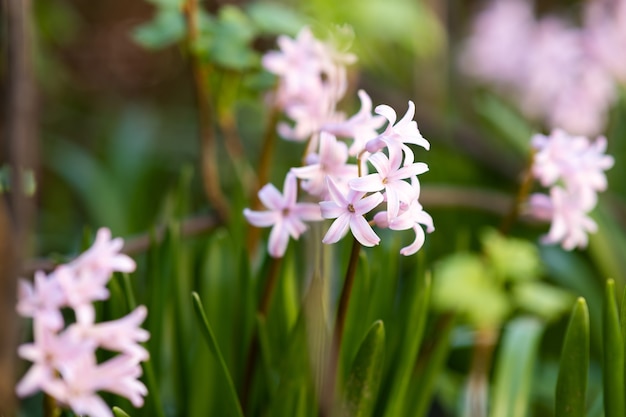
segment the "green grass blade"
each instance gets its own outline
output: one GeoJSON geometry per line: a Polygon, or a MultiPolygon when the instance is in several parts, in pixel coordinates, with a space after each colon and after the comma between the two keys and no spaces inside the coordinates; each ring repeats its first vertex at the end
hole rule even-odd
{"type": "Polygon", "coordinates": [[[566,333],[562,351],[558,380],[557,379],[555,417],[585,417],[585,400],[587,388],[589,360],[589,313],[585,299],[580,297],[576,302],[572,312],[566,333]]]}
{"type": "Polygon", "coordinates": [[[418,355],[419,349],[422,341],[430,299],[431,279],[430,274],[424,274],[422,286],[417,284],[412,298],[404,332],[406,338],[402,344],[404,348],[400,353],[400,358],[395,367],[397,370],[393,378],[394,382],[390,394],[389,404],[385,414],[386,416],[391,417],[401,415],[401,410],[405,407],[408,388],[418,355]]]}
{"type": "Polygon", "coordinates": [[[231,376],[223,358],[222,354],[218,346],[207,318],[199,296],[196,292],[192,292],[192,295],[194,310],[199,321],[202,332],[207,342],[209,349],[219,364],[221,368],[227,387],[226,392],[229,398],[229,406],[223,415],[243,417],[243,413],[239,401],[231,376]]]}
{"type": "Polygon", "coordinates": [[[503,337],[502,346],[497,358],[491,409],[491,416],[526,417],[528,410],[535,362],[540,338],[544,328],[543,323],[535,319],[521,317],[514,320],[507,327],[503,337]]]}
{"type": "Polygon", "coordinates": [[[622,337],[618,310],[615,298],[614,288],[615,282],[610,278],[606,284],[603,311],[603,344],[604,348],[603,357],[603,377],[604,399],[604,408],[606,417],[622,417],[625,415],[624,388],[624,345],[622,337]]]}
{"type": "Polygon", "coordinates": [[[372,325],[361,345],[358,351],[347,378],[345,389],[345,395],[340,415],[346,417],[370,417],[372,414],[378,391],[382,374],[385,346],[385,334],[383,322],[379,320],[372,325]]]}
{"type": "Polygon", "coordinates": [[[112,409],[113,413],[115,417],[130,417],[129,414],[120,408],[116,406],[115,405],[112,409]]]}

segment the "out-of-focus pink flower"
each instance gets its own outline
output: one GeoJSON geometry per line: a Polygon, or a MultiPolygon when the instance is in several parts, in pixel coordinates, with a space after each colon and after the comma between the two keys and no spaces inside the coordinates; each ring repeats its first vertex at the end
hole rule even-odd
{"type": "Polygon", "coordinates": [[[123,240],[120,238],[111,239],[111,231],[107,228],[100,228],[97,233],[95,241],[91,247],[68,265],[81,273],[86,273],[99,278],[104,279],[109,278],[114,271],[129,273],[135,271],[136,265],[132,258],[127,255],[120,252],[123,246],[123,240]]]}
{"type": "Polygon", "coordinates": [[[140,306],[124,317],[116,320],[88,325],[77,323],[69,326],[67,330],[72,336],[94,344],[94,346],[117,352],[123,353],[133,358],[138,362],[149,360],[149,352],[138,343],[146,342],[149,338],[149,333],[140,327],[147,315],[147,310],[145,306],[140,306]]]}
{"type": "Polygon", "coordinates": [[[578,196],[581,206],[590,211],[595,205],[597,200],[596,193],[606,189],[607,183],[604,171],[612,167],[614,162],[613,157],[605,154],[607,143],[605,137],[599,137],[593,144],[586,137],[578,136],[571,136],[562,130],[556,129],[548,136],[538,134],[533,137],[532,145],[536,150],[532,168],[533,174],[544,186],[551,186],[561,181],[570,194],[578,196]]]}
{"type": "Polygon", "coordinates": [[[66,296],[59,283],[54,277],[48,277],[43,271],[36,271],[34,277],[34,285],[23,279],[19,279],[18,286],[19,291],[17,309],[18,313],[24,317],[30,317],[41,325],[52,330],[59,331],[64,325],[64,319],[59,309],[66,304],[66,296]]]}
{"type": "Polygon", "coordinates": [[[314,196],[325,198],[328,194],[326,184],[326,177],[329,176],[337,182],[347,182],[348,179],[358,176],[358,170],[356,165],[347,163],[348,159],[348,150],[347,146],[344,142],[340,142],[330,133],[322,132],[320,135],[319,154],[310,154],[307,159],[309,164],[303,167],[291,168],[291,171],[299,178],[304,180],[301,184],[302,188],[310,194],[314,196]]]}
{"type": "Polygon", "coordinates": [[[587,2],[585,12],[585,26],[589,48],[593,56],[611,76],[621,83],[626,83],[626,1],[622,0],[599,0],[587,2]]]}
{"type": "Polygon", "coordinates": [[[140,406],[147,391],[138,378],[141,374],[140,361],[148,359],[148,352],[139,343],[149,339],[149,333],[139,327],[147,315],[147,309],[142,305],[122,319],[103,323],[95,323],[94,301],[107,299],[109,295],[106,285],[113,271],[129,272],[135,269],[134,261],[119,252],[123,243],[121,239],[112,239],[108,229],[100,229],[95,244],[72,263],[58,266],[48,277],[41,272],[36,273],[34,287],[24,281],[20,285],[20,292],[17,310],[21,315],[33,318],[34,342],[21,345],[18,349],[19,356],[32,362],[30,368],[16,386],[16,393],[23,397],[41,390],[57,399],[60,403],[70,406],[75,413],[98,417],[112,417],[111,410],[97,394],[100,389],[128,397],[134,405],[140,406]],[[98,365],[96,355],[98,348],[121,353],[105,363],[98,365]],[[73,308],[76,322],[64,328],[61,308],[73,308]]]}
{"type": "Polygon", "coordinates": [[[368,94],[362,89],[357,92],[361,102],[361,107],[359,111],[346,121],[337,123],[330,123],[323,126],[323,130],[340,137],[348,137],[353,139],[353,142],[349,149],[350,155],[356,156],[363,151],[367,142],[372,139],[378,136],[377,129],[381,128],[386,120],[383,117],[372,114],[372,101],[368,94]]]}
{"type": "Polygon", "coordinates": [[[354,56],[350,54],[342,54],[335,50],[333,46],[315,39],[309,28],[305,26],[294,40],[284,35],[278,38],[279,51],[268,52],[263,58],[262,63],[265,68],[279,77],[279,84],[276,95],[277,104],[293,122],[293,126],[283,123],[279,124],[279,133],[287,139],[301,141],[318,132],[324,124],[340,122],[343,117],[335,111],[337,102],[343,97],[347,88],[347,78],[345,65],[354,61],[354,56]]]}
{"type": "Polygon", "coordinates": [[[467,40],[460,56],[460,65],[463,72],[484,82],[493,83],[498,87],[516,85],[524,76],[527,55],[530,47],[535,22],[530,2],[523,0],[502,0],[493,2],[478,14],[473,23],[471,35],[467,40]]]}
{"type": "MultiPolygon", "coordinates": [[[[579,198],[575,195],[570,194],[564,189],[558,186],[555,186],[550,189],[550,198],[552,217],[552,221],[550,229],[547,235],[543,237],[543,242],[549,244],[560,243],[565,250],[571,250],[577,247],[582,248],[586,247],[588,242],[588,233],[593,233],[597,231],[597,224],[587,214],[587,210],[581,206],[579,198]]],[[[547,201],[543,197],[540,201],[535,198],[535,203],[539,202],[540,204],[545,205],[547,201]]],[[[546,206],[541,208],[546,211],[546,206]]]]}
{"type": "Polygon", "coordinates": [[[139,407],[143,406],[143,398],[147,393],[147,387],[138,379],[142,373],[141,367],[135,359],[126,355],[119,355],[101,364],[97,364],[93,355],[83,355],[66,364],[61,370],[62,379],[57,379],[52,385],[50,391],[53,396],[71,407],[75,413],[88,415],[94,417],[112,417],[112,413],[107,405],[98,395],[97,391],[107,391],[128,398],[134,406],[139,407]]]}
{"type": "Polygon", "coordinates": [[[402,159],[402,151],[390,148],[390,154],[389,159],[383,152],[378,152],[370,156],[369,160],[376,169],[376,173],[371,174],[351,180],[349,184],[352,189],[363,192],[375,192],[385,189],[387,205],[387,214],[389,220],[397,216],[400,209],[401,202],[409,203],[416,198],[413,188],[410,183],[405,180],[428,171],[428,167],[425,163],[419,162],[407,166],[401,167],[402,159]]]}
{"type": "Polygon", "coordinates": [[[297,203],[297,180],[294,173],[287,173],[285,180],[282,194],[271,184],[265,185],[258,193],[260,201],[270,210],[264,211],[255,211],[245,208],[244,215],[251,224],[258,227],[265,227],[272,226],[268,247],[269,254],[273,257],[282,257],[286,250],[290,236],[296,239],[308,228],[303,221],[317,221],[322,220],[319,205],[311,203],[297,203]]]}
{"type": "Polygon", "coordinates": [[[383,201],[383,196],[378,192],[365,197],[366,193],[353,190],[349,190],[347,195],[344,195],[341,189],[335,184],[331,178],[327,179],[331,201],[326,201],[320,202],[321,211],[324,218],[331,219],[336,219],[331,225],[322,242],[328,244],[336,243],[347,234],[348,229],[350,229],[355,238],[364,246],[372,247],[378,244],[380,240],[363,216],[371,211],[383,201]]]}

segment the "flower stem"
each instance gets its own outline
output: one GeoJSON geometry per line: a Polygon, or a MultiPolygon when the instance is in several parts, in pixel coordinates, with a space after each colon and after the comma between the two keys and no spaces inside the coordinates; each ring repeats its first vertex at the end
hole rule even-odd
{"type": "Polygon", "coordinates": [[[187,23],[187,39],[191,62],[198,110],[200,139],[201,145],[201,157],[202,177],[206,195],[222,221],[228,219],[229,210],[227,201],[220,187],[219,172],[217,160],[217,146],[213,123],[213,110],[209,82],[210,68],[208,64],[204,63],[193,49],[198,40],[199,31],[198,24],[198,0],[186,0],[184,7],[184,11],[187,23]]]}
{"type": "Polygon", "coordinates": [[[335,388],[337,384],[338,376],[338,366],[342,341],[349,304],[350,299],[354,283],[361,245],[355,238],[353,242],[345,278],[337,309],[334,328],[329,361],[325,378],[324,390],[320,399],[320,417],[325,417],[330,415],[333,407],[335,395],[335,388]]]}
{"type": "Polygon", "coordinates": [[[534,159],[534,151],[531,151],[527,164],[523,174],[523,178],[518,190],[516,197],[507,215],[503,220],[500,226],[499,230],[502,235],[507,235],[511,228],[519,216],[521,206],[528,197],[533,183],[534,178],[532,172],[532,167],[534,159]]]}
{"type": "Polygon", "coordinates": [[[43,405],[44,417],[57,417],[61,415],[61,412],[57,405],[56,399],[48,394],[44,394],[43,401],[43,405]]]}
{"type": "MultiPolygon", "coordinates": [[[[260,344],[259,338],[258,327],[254,326],[254,330],[248,352],[242,391],[241,392],[241,404],[244,411],[247,409],[252,384],[255,374],[256,364],[258,360],[260,344]]],[[[265,318],[268,313],[278,280],[282,258],[272,258],[269,268],[262,295],[257,312],[257,318],[265,318]]]]}

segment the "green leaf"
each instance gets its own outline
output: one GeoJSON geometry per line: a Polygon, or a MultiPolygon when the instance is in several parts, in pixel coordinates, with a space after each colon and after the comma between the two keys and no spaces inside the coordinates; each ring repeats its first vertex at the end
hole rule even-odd
{"type": "Polygon", "coordinates": [[[385,334],[383,322],[379,320],[374,323],[367,334],[360,347],[353,363],[346,382],[344,400],[342,404],[341,416],[360,417],[367,417],[372,415],[374,405],[376,400],[382,374],[385,345],[385,334]]]}
{"type": "Polygon", "coordinates": [[[243,417],[243,413],[238,398],[230,373],[225,363],[221,352],[217,344],[200,299],[196,292],[192,292],[193,306],[201,328],[209,349],[220,366],[225,383],[227,388],[225,392],[228,397],[228,409],[223,411],[223,415],[243,417]]]}
{"type": "Polygon", "coordinates": [[[506,237],[494,229],[488,229],[482,233],[481,240],[484,250],[489,258],[490,264],[499,279],[515,281],[525,281],[537,279],[541,272],[541,265],[539,251],[536,245],[528,241],[516,238],[506,237]]]}
{"type": "Polygon", "coordinates": [[[402,345],[403,348],[400,353],[400,357],[395,367],[397,370],[393,378],[394,382],[391,391],[387,409],[385,415],[392,417],[401,415],[401,411],[405,408],[407,401],[406,397],[422,340],[429,306],[431,283],[431,279],[430,274],[424,274],[423,285],[416,285],[416,290],[411,299],[410,310],[406,322],[406,327],[404,330],[405,338],[402,345]]]}
{"type": "Polygon", "coordinates": [[[115,417],[131,417],[129,416],[130,415],[120,408],[116,406],[115,405],[112,409],[113,413],[114,413],[115,417]]]}
{"type": "Polygon", "coordinates": [[[619,315],[614,292],[614,281],[610,278],[606,283],[603,313],[603,339],[604,343],[603,366],[604,408],[606,417],[622,417],[625,415],[624,388],[624,346],[619,319],[619,315]]]}
{"type": "Polygon", "coordinates": [[[544,328],[544,324],[535,319],[522,317],[514,320],[508,324],[503,337],[502,346],[499,352],[495,368],[496,372],[494,382],[491,409],[491,415],[496,416],[519,417],[525,417],[528,412],[534,367],[540,338],[544,328]]]}
{"type": "Polygon", "coordinates": [[[179,9],[173,8],[160,8],[157,12],[153,20],[137,27],[133,31],[132,35],[135,42],[147,49],[159,49],[168,46],[177,42],[184,38],[186,31],[186,27],[184,18],[179,9]]]}
{"type": "Polygon", "coordinates": [[[570,292],[566,291],[561,288],[538,281],[527,282],[519,283],[513,287],[512,292],[513,298],[517,305],[526,311],[537,315],[549,321],[556,319],[566,312],[574,301],[574,297],[570,292]]]}
{"type": "Polygon", "coordinates": [[[247,8],[247,13],[251,20],[258,28],[261,32],[269,34],[295,36],[298,32],[306,23],[305,19],[294,11],[289,9],[283,4],[264,2],[256,2],[251,4],[247,8]]]}
{"type": "Polygon", "coordinates": [[[561,358],[556,390],[556,400],[555,417],[585,417],[585,401],[587,388],[589,359],[589,313],[585,299],[581,297],[575,303],[566,333],[561,358]]]}
{"type": "Polygon", "coordinates": [[[485,264],[479,255],[468,253],[457,253],[442,260],[435,268],[433,286],[433,305],[440,310],[458,312],[466,316],[471,323],[478,327],[491,327],[499,325],[510,310],[509,300],[501,285],[493,276],[492,272],[485,264]]]}

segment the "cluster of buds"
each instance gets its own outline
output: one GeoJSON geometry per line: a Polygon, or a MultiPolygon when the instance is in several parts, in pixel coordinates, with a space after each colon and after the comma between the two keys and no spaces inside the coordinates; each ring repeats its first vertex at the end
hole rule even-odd
{"type": "Polygon", "coordinates": [[[543,187],[550,187],[549,195],[539,193],[531,195],[529,202],[530,211],[535,218],[551,221],[549,233],[542,239],[546,243],[561,243],[563,248],[567,250],[586,246],[588,241],[587,233],[597,231],[597,224],[587,215],[597,205],[597,192],[607,190],[607,181],[604,171],[612,167],[614,163],[613,157],[605,154],[607,145],[606,137],[599,137],[593,142],[583,136],[571,136],[561,130],[554,130],[550,136],[538,134],[533,137],[532,143],[535,153],[531,172],[543,187]]]}
{"type": "Polygon", "coordinates": [[[243,210],[249,223],[259,227],[273,226],[269,240],[269,254],[274,257],[283,257],[290,238],[297,239],[307,228],[305,221],[320,221],[324,219],[335,219],[323,239],[326,244],[336,243],[350,231],[363,246],[376,246],[381,240],[371,226],[396,230],[413,229],[416,235],[414,242],[400,250],[403,255],[415,254],[422,246],[425,239],[424,226],[429,233],[434,230],[432,219],[419,203],[420,184],[417,176],[429,170],[425,163],[416,161],[410,144],[429,149],[429,142],[423,138],[413,120],[415,108],[412,102],[402,119],[396,122],[396,112],[388,105],[378,105],[372,113],[372,101],[364,90],[357,92],[361,102],[361,109],[350,118],[336,111],[338,101],[343,97],[347,85],[345,64],[354,60],[352,55],[340,54],[331,45],[316,40],[307,27],[294,40],[283,36],[278,39],[281,50],[268,53],[263,60],[266,69],[280,77],[276,95],[277,103],[293,122],[293,126],[286,124],[279,125],[279,133],[287,139],[304,141],[309,140],[303,166],[291,168],[286,177],[282,194],[271,184],[265,185],[257,194],[267,211],[243,210]],[[308,202],[298,202],[298,179],[307,196],[308,202]],[[369,221],[364,217],[375,210],[369,221]],[[376,172],[369,173],[370,165],[376,172]]]}
{"type": "Polygon", "coordinates": [[[38,271],[35,275],[33,284],[20,279],[17,311],[24,317],[32,318],[34,342],[19,346],[18,354],[33,363],[16,387],[17,395],[24,397],[41,390],[63,404],[69,406],[76,414],[97,417],[113,417],[112,411],[96,392],[106,391],[128,398],[134,406],[140,407],[147,392],[145,385],[137,379],[143,374],[140,362],[149,359],[148,351],[139,343],[147,341],[150,333],[140,327],[147,314],[146,306],[140,306],[123,318],[107,322],[97,323],[93,302],[106,299],[110,296],[106,286],[114,271],[129,273],[135,270],[135,263],[131,258],[119,252],[123,245],[121,238],[112,239],[109,229],[103,228],[98,231],[94,245],[69,264],[60,265],[50,274],[38,271]],[[96,353],[100,349],[119,353],[105,362],[98,363],[96,353]],[[67,326],[63,311],[73,312],[75,321],[67,326]]]}

